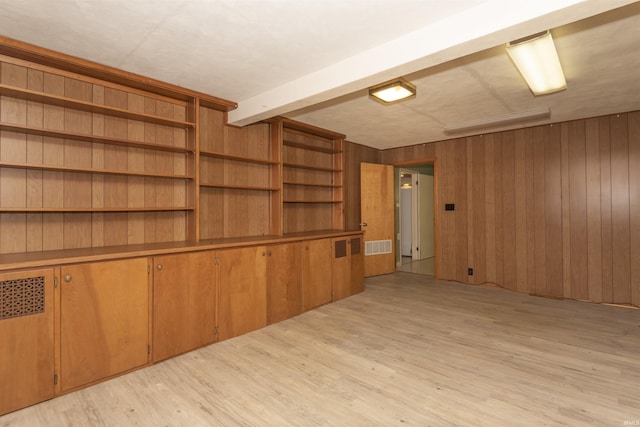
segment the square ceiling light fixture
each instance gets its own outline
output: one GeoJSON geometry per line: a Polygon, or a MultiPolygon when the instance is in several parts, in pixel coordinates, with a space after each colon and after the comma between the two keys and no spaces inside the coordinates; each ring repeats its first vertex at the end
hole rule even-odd
{"type": "Polygon", "coordinates": [[[542,95],[556,92],[567,88],[566,82],[555,47],[552,37],[549,31],[548,31],[507,43],[506,48],[507,52],[530,88],[534,95],[542,95]]]}
{"type": "Polygon", "coordinates": [[[387,105],[399,102],[416,96],[416,87],[411,83],[401,78],[398,78],[369,88],[369,96],[375,100],[384,104],[387,105]]]}

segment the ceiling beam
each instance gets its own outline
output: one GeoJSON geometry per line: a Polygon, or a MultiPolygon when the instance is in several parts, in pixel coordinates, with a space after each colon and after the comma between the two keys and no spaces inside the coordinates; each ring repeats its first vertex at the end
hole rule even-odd
{"type": "Polygon", "coordinates": [[[229,123],[241,126],[290,112],[361,90],[378,83],[425,69],[538,32],[570,23],[629,4],[636,0],[563,0],[517,1],[491,0],[423,28],[296,79],[251,98],[240,101],[237,109],[228,113],[229,123]]]}

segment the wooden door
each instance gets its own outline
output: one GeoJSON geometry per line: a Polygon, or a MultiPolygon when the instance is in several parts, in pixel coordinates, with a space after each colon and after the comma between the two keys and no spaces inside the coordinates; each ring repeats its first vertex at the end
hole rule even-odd
{"type": "Polygon", "coordinates": [[[153,362],[159,361],[215,342],[215,302],[216,298],[215,277],[215,251],[204,251],[189,253],[154,257],[153,280],[153,362]]]}
{"type": "Polygon", "coordinates": [[[361,216],[362,228],[365,232],[364,238],[366,250],[364,260],[364,274],[367,277],[395,272],[395,259],[394,250],[395,240],[394,236],[395,232],[394,185],[394,166],[365,163],[361,163],[361,216]]]}
{"type": "Polygon", "coordinates": [[[354,237],[349,239],[350,261],[350,291],[351,295],[362,292],[365,288],[364,279],[364,256],[363,239],[360,237],[354,237]]]}
{"type": "Polygon", "coordinates": [[[148,263],[147,257],[134,259],[73,265],[61,267],[61,290],[60,335],[61,368],[60,375],[61,391],[67,391],[147,364],[149,359],[149,306],[148,263]]]}
{"type": "Polygon", "coordinates": [[[318,239],[304,242],[302,278],[303,288],[303,301],[304,311],[309,310],[332,301],[332,282],[331,278],[332,264],[332,243],[331,239],[318,239]]]}
{"type": "Polygon", "coordinates": [[[249,247],[217,251],[218,265],[218,339],[222,340],[240,335],[263,327],[267,325],[266,302],[266,247],[249,247]]]}
{"type": "Polygon", "coordinates": [[[303,309],[302,300],[302,243],[286,243],[267,247],[267,323],[271,324],[301,314],[303,309]]]}
{"type": "Polygon", "coordinates": [[[54,394],[54,278],[53,269],[0,273],[0,415],[52,398],[54,394]]]}
{"type": "Polygon", "coordinates": [[[332,276],[332,300],[335,301],[345,298],[351,295],[351,270],[348,243],[349,242],[348,238],[333,238],[333,245],[332,276]]]}

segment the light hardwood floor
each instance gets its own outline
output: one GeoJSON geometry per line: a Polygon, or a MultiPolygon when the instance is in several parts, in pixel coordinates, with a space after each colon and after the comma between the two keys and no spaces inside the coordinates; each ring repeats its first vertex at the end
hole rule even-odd
{"type": "Polygon", "coordinates": [[[402,425],[425,426],[585,426],[619,426],[640,424],[640,310],[536,297],[508,291],[437,281],[429,277],[404,272],[367,279],[365,292],[249,334],[208,347],[110,381],[1,417],[0,426],[238,426],[385,426],[402,425]]]}

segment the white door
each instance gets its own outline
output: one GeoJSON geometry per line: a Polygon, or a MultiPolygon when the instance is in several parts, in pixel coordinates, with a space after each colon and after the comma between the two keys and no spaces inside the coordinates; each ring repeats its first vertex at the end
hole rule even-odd
{"type": "Polygon", "coordinates": [[[429,175],[419,174],[415,174],[416,179],[413,193],[415,196],[413,205],[414,239],[414,246],[412,256],[412,260],[420,260],[430,258],[435,256],[434,198],[434,177],[429,175]]]}

